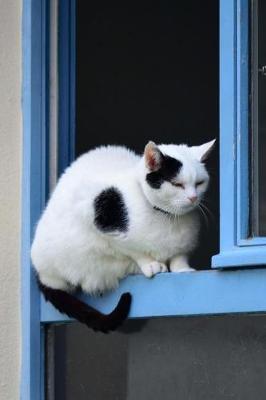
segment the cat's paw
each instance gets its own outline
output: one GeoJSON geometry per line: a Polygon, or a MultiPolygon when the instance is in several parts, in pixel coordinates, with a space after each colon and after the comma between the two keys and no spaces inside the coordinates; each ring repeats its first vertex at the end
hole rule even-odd
{"type": "Polygon", "coordinates": [[[141,268],[141,269],[143,273],[146,277],[150,278],[157,274],[158,273],[167,272],[168,270],[166,265],[162,263],[155,261],[152,262],[147,264],[142,265],[141,268]]]}
{"type": "Polygon", "coordinates": [[[178,264],[174,265],[171,265],[170,267],[170,271],[175,273],[186,272],[191,272],[195,271],[195,269],[190,267],[189,265],[183,265],[178,264]]]}
{"type": "Polygon", "coordinates": [[[184,272],[191,272],[196,270],[192,268],[191,268],[188,263],[188,259],[186,255],[176,255],[171,261],[170,259],[170,264],[169,268],[171,272],[177,273],[184,272]]]}

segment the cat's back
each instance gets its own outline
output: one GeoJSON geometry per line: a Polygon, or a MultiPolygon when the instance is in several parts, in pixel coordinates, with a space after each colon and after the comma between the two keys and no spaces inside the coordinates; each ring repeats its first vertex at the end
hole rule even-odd
{"type": "Polygon", "coordinates": [[[62,229],[67,229],[62,226],[75,224],[77,227],[78,221],[93,221],[94,211],[93,205],[96,197],[107,188],[116,187],[123,181],[127,180],[128,171],[134,170],[140,158],[137,154],[125,147],[115,146],[101,146],[82,155],[68,167],[60,178],[50,198],[39,225],[43,225],[45,230],[47,225],[60,225],[62,229]]]}
{"type": "Polygon", "coordinates": [[[90,175],[95,179],[100,179],[106,176],[114,176],[114,174],[118,174],[123,173],[132,168],[139,162],[140,156],[132,151],[125,147],[119,146],[102,146],[95,149],[89,151],[81,156],[71,165],[72,173],[84,172],[86,171],[87,176],[90,175]]]}
{"type": "Polygon", "coordinates": [[[60,262],[61,258],[65,258],[65,254],[69,259],[71,254],[76,255],[86,251],[90,245],[93,246],[97,242],[95,234],[94,224],[95,212],[95,200],[102,192],[108,188],[117,194],[114,189],[121,181],[125,180],[124,175],[129,171],[134,169],[140,158],[133,152],[124,147],[112,146],[106,146],[97,148],[88,152],[81,156],[69,166],[59,180],[37,225],[34,240],[32,247],[32,259],[35,267],[41,269],[45,260],[46,264],[60,262]]]}
{"type": "Polygon", "coordinates": [[[60,178],[48,204],[48,211],[51,209],[59,209],[60,213],[64,208],[68,213],[70,208],[75,209],[77,204],[82,203],[87,207],[89,202],[91,203],[99,192],[112,185],[116,186],[117,182],[121,181],[121,177],[127,176],[127,173],[135,168],[140,158],[137,154],[125,147],[119,146],[101,146],[82,155],[68,167],[60,178]]]}

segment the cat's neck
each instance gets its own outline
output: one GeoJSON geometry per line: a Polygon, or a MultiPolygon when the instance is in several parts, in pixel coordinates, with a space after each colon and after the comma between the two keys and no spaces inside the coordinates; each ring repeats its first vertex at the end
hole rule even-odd
{"type": "Polygon", "coordinates": [[[156,206],[153,206],[153,208],[154,210],[159,212],[165,215],[171,216],[174,214],[171,214],[171,213],[156,206]]]}

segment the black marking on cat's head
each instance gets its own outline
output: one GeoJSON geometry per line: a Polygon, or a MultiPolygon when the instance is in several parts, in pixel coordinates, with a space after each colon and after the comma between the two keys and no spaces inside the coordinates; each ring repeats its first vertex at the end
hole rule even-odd
{"type": "Polygon", "coordinates": [[[96,197],[94,201],[95,217],[94,222],[98,229],[104,232],[109,232],[118,231],[125,232],[128,230],[128,226],[129,222],[128,213],[122,194],[118,189],[114,187],[109,188],[104,190],[96,197]]]}
{"type": "Polygon", "coordinates": [[[155,189],[159,189],[165,180],[166,181],[171,181],[179,172],[183,164],[178,160],[174,158],[167,155],[165,155],[161,153],[161,162],[160,167],[158,170],[151,172],[146,175],[146,180],[149,185],[153,188],[155,189]]]}

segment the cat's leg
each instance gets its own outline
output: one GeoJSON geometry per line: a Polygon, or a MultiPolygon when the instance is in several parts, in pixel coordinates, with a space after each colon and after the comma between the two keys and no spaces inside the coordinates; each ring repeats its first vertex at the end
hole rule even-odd
{"type": "Polygon", "coordinates": [[[173,272],[177,273],[181,272],[196,271],[188,265],[188,257],[185,255],[177,255],[171,259],[170,262],[170,271],[173,272]]]}
{"type": "Polygon", "coordinates": [[[141,270],[146,277],[150,278],[158,273],[166,272],[168,271],[167,266],[163,263],[157,261],[147,256],[143,256],[136,259],[135,260],[141,270]]]}

